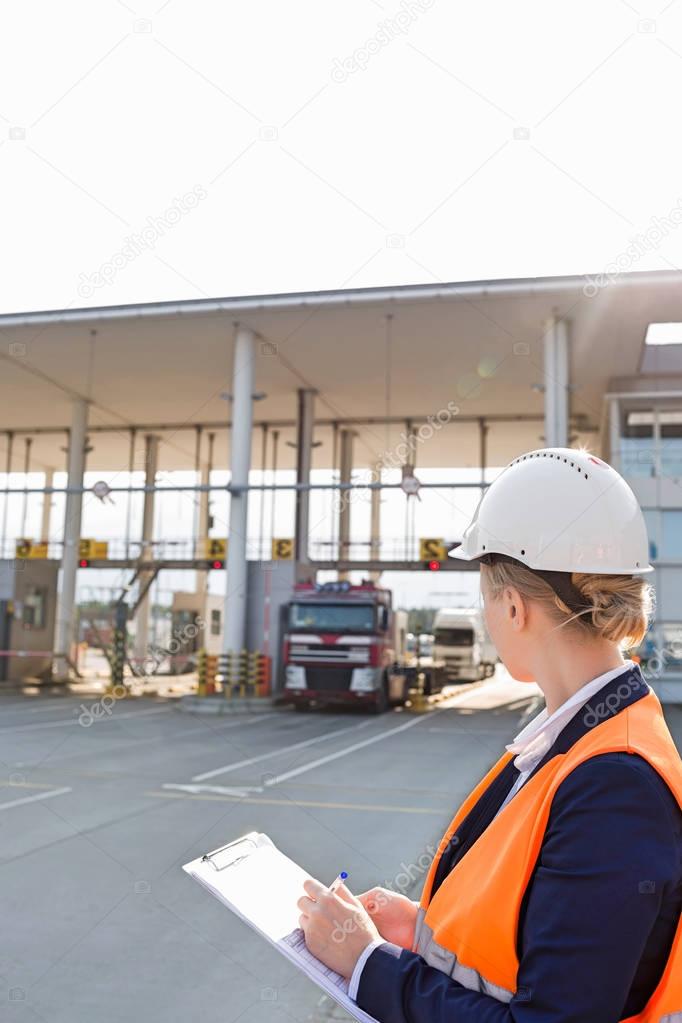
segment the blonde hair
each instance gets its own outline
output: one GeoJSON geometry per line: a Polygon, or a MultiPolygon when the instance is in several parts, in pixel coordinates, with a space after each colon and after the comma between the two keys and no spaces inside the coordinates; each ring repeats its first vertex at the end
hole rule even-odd
{"type": "Polygon", "coordinates": [[[626,649],[638,646],[647,632],[655,601],[655,592],[650,584],[640,576],[593,574],[576,572],[571,574],[571,581],[583,596],[585,603],[591,605],[591,610],[575,614],[542,578],[526,567],[507,562],[496,562],[491,565],[485,565],[486,577],[492,597],[496,599],[507,586],[514,586],[524,598],[539,604],[558,626],[565,626],[581,639],[606,639],[626,649]]]}

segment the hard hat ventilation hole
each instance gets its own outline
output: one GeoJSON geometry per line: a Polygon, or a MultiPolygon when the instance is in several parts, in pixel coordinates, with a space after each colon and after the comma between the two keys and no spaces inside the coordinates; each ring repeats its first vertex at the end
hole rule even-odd
{"type": "Polygon", "coordinates": [[[521,552],[522,555],[525,555],[525,549],[522,549],[521,552]]]}

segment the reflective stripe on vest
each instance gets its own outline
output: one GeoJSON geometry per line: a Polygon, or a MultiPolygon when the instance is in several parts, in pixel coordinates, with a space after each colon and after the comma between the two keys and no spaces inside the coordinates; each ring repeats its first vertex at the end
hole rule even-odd
{"type": "MultiPolygon", "coordinates": [[[[609,752],[624,752],[642,757],[661,775],[682,808],[682,763],[666,725],[658,698],[651,692],[609,718],[594,725],[565,753],[553,757],[526,782],[449,872],[431,898],[438,862],[456,829],[509,760],[510,754],[503,756],[464,803],[442,839],[425,881],[412,948],[430,965],[452,977],[468,989],[487,994],[506,1004],[516,995],[518,966],[517,941],[521,906],[540,853],[555,793],[567,776],[583,762],[609,752]]],[[[644,1011],[622,1023],[682,1023],[682,918],[660,981],[644,1011]]]]}
{"type": "MultiPolygon", "coordinates": [[[[513,997],[514,993],[490,982],[475,970],[460,963],[456,955],[435,941],[432,930],[424,921],[425,911],[419,908],[415,933],[414,950],[431,966],[440,970],[470,990],[489,995],[504,1003],[509,1003],[513,997]]],[[[673,1023],[672,1016],[669,1023],[673,1023]]]]}

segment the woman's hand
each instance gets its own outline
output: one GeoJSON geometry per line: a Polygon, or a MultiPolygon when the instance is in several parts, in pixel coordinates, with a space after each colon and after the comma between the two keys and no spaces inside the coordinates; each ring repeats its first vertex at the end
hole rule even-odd
{"type": "Polygon", "coordinates": [[[406,949],[411,950],[414,937],[418,908],[418,904],[401,894],[380,887],[376,887],[359,895],[358,899],[369,915],[383,938],[406,949]]]}
{"type": "Polygon", "coordinates": [[[344,885],[340,885],[333,893],[318,881],[309,880],[304,883],[305,895],[299,899],[297,905],[301,912],[299,924],[304,932],[306,944],[310,951],[327,966],[346,978],[350,978],[360,954],[373,940],[380,940],[381,936],[362,904],[344,885]]]}

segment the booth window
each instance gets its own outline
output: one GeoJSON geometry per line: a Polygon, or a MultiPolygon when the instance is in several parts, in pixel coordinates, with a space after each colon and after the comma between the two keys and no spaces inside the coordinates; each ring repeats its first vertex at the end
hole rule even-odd
{"type": "Polygon", "coordinates": [[[22,611],[22,624],[24,628],[31,629],[41,629],[45,628],[46,622],[46,612],[47,590],[44,588],[34,587],[30,587],[27,591],[24,597],[22,611]]]}

